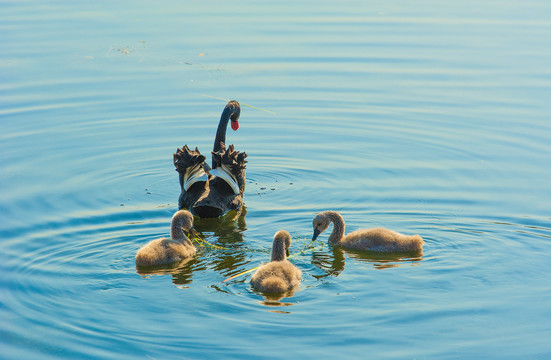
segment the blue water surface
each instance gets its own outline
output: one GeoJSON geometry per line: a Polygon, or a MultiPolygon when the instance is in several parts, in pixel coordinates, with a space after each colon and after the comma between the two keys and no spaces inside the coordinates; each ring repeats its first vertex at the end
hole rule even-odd
{"type": "Polygon", "coordinates": [[[390,358],[394,359],[517,358],[545,359],[551,357],[551,260],[551,66],[551,2],[517,0],[442,2],[315,1],[241,2],[215,1],[116,1],[0,1],[0,221],[0,357],[6,359],[157,359],[390,358]],[[208,155],[221,111],[229,98],[242,103],[239,131],[228,130],[227,141],[248,154],[245,217],[195,221],[205,239],[226,249],[203,248],[193,260],[147,273],[136,271],[134,253],[150,240],[167,235],[180,190],[171,155],[185,143],[208,155]],[[345,252],[325,245],[297,256],[291,261],[303,271],[303,281],[295,295],[274,301],[251,289],[248,274],[223,283],[224,279],[268,261],[274,232],[284,228],[293,234],[292,252],[299,252],[312,234],[312,217],[322,210],[337,210],[345,217],[347,231],[381,225],[407,234],[419,234],[426,240],[423,256],[377,255],[345,252]]]}

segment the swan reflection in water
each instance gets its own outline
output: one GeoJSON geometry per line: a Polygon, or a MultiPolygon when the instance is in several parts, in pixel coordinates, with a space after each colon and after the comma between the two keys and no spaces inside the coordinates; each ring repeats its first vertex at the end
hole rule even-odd
{"type": "MultiPolygon", "coordinates": [[[[255,294],[264,297],[260,304],[270,307],[274,308],[279,307],[284,307],[294,305],[294,303],[281,301],[286,298],[292,298],[297,291],[300,291],[300,287],[295,287],[287,291],[280,293],[265,293],[255,289],[251,287],[251,292],[255,294]]],[[[275,312],[288,313],[288,312],[280,310],[269,310],[275,312]]],[[[245,283],[249,284],[249,277],[245,277],[246,280],[245,283]]]]}
{"type": "Polygon", "coordinates": [[[387,253],[351,250],[347,250],[337,247],[333,247],[328,251],[314,251],[312,254],[312,264],[322,270],[324,274],[312,276],[317,279],[328,277],[338,277],[345,267],[345,263],[347,258],[362,262],[371,264],[376,269],[380,270],[407,265],[414,266],[423,260],[423,251],[401,252],[391,252],[387,253]]]}
{"type": "Polygon", "coordinates": [[[186,285],[191,283],[193,271],[205,269],[205,267],[201,260],[196,257],[192,258],[188,258],[175,263],[155,266],[136,266],[136,272],[143,277],[146,278],[156,275],[172,275],[173,280],[171,281],[176,285],[186,285]]]}
{"type": "Polygon", "coordinates": [[[197,250],[197,254],[193,257],[185,259],[181,261],[163,265],[153,266],[136,266],[136,272],[143,277],[149,277],[153,275],[172,275],[172,282],[176,285],[187,285],[191,283],[193,279],[193,272],[213,269],[226,276],[236,268],[248,266],[249,262],[247,259],[246,252],[242,249],[244,245],[243,238],[243,233],[246,229],[246,224],[245,220],[246,208],[243,206],[241,214],[231,211],[225,215],[219,218],[194,218],[194,227],[202,236],[202,238],[215,246],[225,248],[223,249],[214,249],[207,245],[196,244],[197,250]]]}
{"type": "MultiPolygon", "coordinates": [[[[294,305],[294,303],[286,302],[282,302],[283,299],[293,297],[296,291],[300,289],[296,288],[280,294],[271,294],[263,293],[257,290],[253,290],[255,294],[261,295],[263,297],[263,301],[260,301],[261,304],[266,306],[273,307],[282,307],[294,305]]],[[[275,312],[281,312],[280,310],[275,312]]]]}

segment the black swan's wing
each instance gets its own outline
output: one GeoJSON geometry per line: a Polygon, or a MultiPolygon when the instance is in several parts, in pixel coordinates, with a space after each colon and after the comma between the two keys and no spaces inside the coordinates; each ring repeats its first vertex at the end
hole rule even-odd
{"type": "Polygon", "coordinates": [[[213,169],[210,173],[224,179],[233,190],[237,194],[243,195],[245,188],[245,170],[247,161],[245,159],[248,155],[243,152],[235,151],[233,145],[230,145],[227,150],[224,143],[220,141],[220,150],[216,152],[212,152],[213,169]]]}
{"type": "Polygon", "coordinates": [[[200,153],[196,146],[195,150],[190,150],[186,144],[181,149],[177,149],[177,152],[173,154],[173,162],[179,175],[180,185],[185,192],[193,183],[200,181],[206,181],[207,176],[205,172],[205,166],[207,166],[207,171],[209,170],[208,165],[204,164],[206,157],[200,153]]]}

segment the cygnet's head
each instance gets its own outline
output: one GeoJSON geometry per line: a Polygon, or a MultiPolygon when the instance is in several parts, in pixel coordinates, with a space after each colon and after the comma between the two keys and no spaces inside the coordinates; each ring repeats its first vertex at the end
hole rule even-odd
{"type": "Polygon", "coordinates": [[[289,251],[291,239],[290,233],[284,230],[280,230],[275,234],[272,248],[272,252],[271,261],[280,261],[285,260],[286,256],[289,256],[289,251]]]}
{"type": "Polygon", "coordinates": [[[315,241],[319,235],[320,234],[328,228],[331,222],[329,218],[321,214],[319,214],[314,217],[313,222],[313,228],[314,232],[313,234],[312,241],[315,241]]]}
{"type": "Polygon", "coordinates": [[[172,221],[177,227],[182,229],[183,230],[194,235],[194,236],[198,236],[198,233],[193,226],[193,222],[194,220],[193,216],[190,211],[184,210],[178,210],[174,215],[172,221]]]}

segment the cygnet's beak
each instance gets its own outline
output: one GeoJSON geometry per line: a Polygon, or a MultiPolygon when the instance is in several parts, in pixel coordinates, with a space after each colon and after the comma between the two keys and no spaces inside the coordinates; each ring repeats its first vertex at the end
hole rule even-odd
{"type": "Polygon", "coordinates": [[[189,230],[189,233],[195,237],[201,237],[201,234],[193,227],[192,226],[189,230]]]}
{"type": "Polygon", "coordinates": [[[289,250],[287,247],[285,250],[287,258],[288,256],[289,258],[290,254],[289,250]]]}
{"type": "Polygon", "coordinates": [[[322,231],[317,230],[319,229],[314,229],[313,237],[312,238],[312,242],[315,241],[321,232],[322,231]]]}

